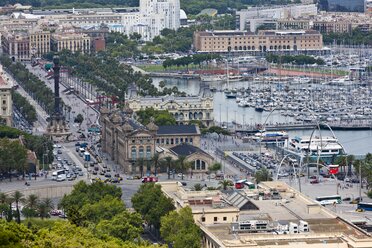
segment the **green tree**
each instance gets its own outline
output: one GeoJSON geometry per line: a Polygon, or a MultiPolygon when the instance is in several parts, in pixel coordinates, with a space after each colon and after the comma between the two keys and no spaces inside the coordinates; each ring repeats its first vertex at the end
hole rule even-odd
{"type": "Polygon", "coordinates": [[[34,194],[30,194],[25,200],[25,205],[23,209],[22,210],[22,214],[27,218],[36,217],[37,215],[37,211],[39,200],[38,201],[38,196],[34,194]]]}
{"type": "Polygon", "coordinates": [[[25,241],[29,242],[33,240],[34,236],[29,229],[28,229],[22,224],[18,224],[14,222],[7,222],[1,219],[0,220],[0,247],[25,247],[25,241]]]}
{"type": "Polygon", "coordinates": [[[116,215],[125,211],[126,209],[124,204],[122,200],[115,197],[111,195],[107,195],[97,202],[89,203],[84,204],[81,210],[80,209],[81,217],[82,217],[84,221],[84,225],[88,226],[90,222],[97,224],[99,221],[104,220],[110,220],[116,215]]]}
{"type": "Polygon", "coordinates": [[[88,185],[83,181],[79,181],[74,187],[73,191],[69,194],[64,196],[60,202],[60,207],[62,207],[71,222],[78,225],[82,225],[84,220],[84,216],[82,215],[81,210],[85,204],[92,204],[99,201],[107,195],[110,195],[115,198],[121,199],[122,190],[114,185],[105,184],[101,182],[94,182],[88,185]]]}
{"type": "Polygon", "coordinates": [[[137,213],[131,213],[127,211],[123,211],[116,215],[111,219],[104,219],[100,221],[96,227],[96,233],[102,237],[106,235],[118,238],[124,241],[129,241],[140,240],[140,234],[143,232],[141,216],[137,213]]]}
{"type": "Polygon", "coordinates": [[[172,211],[165,216],[161,218],[161,227],[160,229],[161,235],[168,244],[172,244],[173,248],[197,248],[201,247],[201,232],[199,228],[195,223],[193,217],[192,212],[190,207],[186,207],[176,211],[172,211]]]}
{"type": "Polygon", "coordinates": [[[233,182],[231,180],[227,180],[225,179],[221,181],[219,181],[219,185],[222,186],[223,190],[227,190],[228,187],[233,186],[233,182]]]}
{"type": "Polygon", "coordinates": [[[257,184],[258,184],[263,181],[272,181],[272,178],[269,171],[265,168],[261,168],[260,170],[257,170],[254,176],[257,184]]]}
{"type": "Polygon", "coordinates": [[[157,176],[157,173],[158,169],[161,165],[161,161],[159,157],[159,154],[156,152],[155,152],[151,160],[152,163],[154,167],[154,175],[157,176]]]}
{"type": "Polygon", "coordinates": [[[20,203],[24,203],[25,201],[24,195],[19,191],[15,191],[11,196],[14,203],[15,203],[16,209],[16,220],[19,225],[20,222],[20,214],[19,205],[20,203]]]}
{"type": "Polygon", "coordinates": [[[161,190],[161,186],[157,184],[150,183],[146,183],[141,185],[139,189],[133,196],[131,200],[134,208],[137,212],[141,214],[143,218],[148,224],[156,229],[160,229],[160,218],[165,215],[170,211],[174,209],[174,206],[172,200],[164,195],[161,190]]]}
{"type": "Polygon", "coordinates": [[[190,167],[191,169],[191,164],[190,162],[186,160],[186,156],[181,155],[176,162],[177,166],[181,173],[181,180],[185,179],[184,178],[184,172],[188,170],[190,167]]]}
{"type": "Polygon", "coordinates": [[[50,216],[50,212],[54,207],[54,205],[51,199],[50,198],[46,198],[44,199],[38,203],[37,208],[38,213],[39,215],[42,219],[51,217],[50,216]]]}
{"type": "MultiPolygon", "coordinates": [[[[220,170],[221,170],[222,166],[221,163],[216,163],[212,164],[212,165],[208,167],[208,169],[210,173],[210,175],[211,173],[215,173],[220,170]]],[[[209,174],[209,179],[211,179],[211,175],[210,176],[209,174]]]]}
{"type": "Polygon", "coordinates": [[[196,191],[201,191],[203,189],[203,185],[202,185],[199,183],[198,183],[194,185],[193,190],[196,191]]]}
{"type": "Polygon", "coordinates": [[[165,163],[167,167],[168,180],[169,178],[170,180],[170,177],[171,171],[175,163],[175,162],[171,156],[168,156],[164,158],[165,163]]]}
{"type": "Polygon", "coordinates": [[[151,118],[154,118],[154,123],[159,126],[162,125],[175,125],[176,121],[174,117],[166,110],[155,110],[152,108],[146,108],[146,109],[138,111],[136,113],[138,121],[140,122],[144,125],[146,125],[150,123],[151,118]]]}

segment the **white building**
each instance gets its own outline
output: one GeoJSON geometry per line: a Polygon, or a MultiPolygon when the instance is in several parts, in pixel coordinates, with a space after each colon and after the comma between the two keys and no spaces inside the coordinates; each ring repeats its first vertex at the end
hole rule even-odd
{"type": "Polygon", "coordinates": [[[0,118],[6,122],[4,123],[8,126],[12,126],[12,111],[13,113],[12,107],[12,103],[11,90],[13,85],[12,84],[10,80],[6,76],[3,71],[2,65],[0,65],[0,118]]]}
{"type": "Polygon", "coordinates": [[[309,4],[307,5],[293,5],[273,7],[270,8],[266,7],[254,7],[242,10],[236,12],[236,16],[237,26],[241,31],[246,30],[253,32],[255,32],[257,27],[265,23],[273,23],[279,19],[283,19],[294,18],[317,15],[317,8],[315,4],[309,4]]]}
{"type": "Polygon", "coordinates": [[[162,29],[167,28],[177,30],[180,26],[180,0],[141,0],[140,3],[139,11],[117,12],[112,10],[103,12],[95,9],[88,10],[75,10],[71,13],[66,14],[64,13],[54,12],[44,18],[56,21],[60,24],[71,24],[78,27],[87,28],[101,25],[102,23],[106,24],[111,32],[120,32],[129,35],[135,32],[141,34],[143,40],[147,41],[152,40],[155,36],[159,35],[162,29]]]}

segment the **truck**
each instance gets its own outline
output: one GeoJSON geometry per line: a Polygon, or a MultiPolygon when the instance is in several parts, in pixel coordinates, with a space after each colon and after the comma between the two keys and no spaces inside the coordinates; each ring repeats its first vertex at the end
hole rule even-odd
{"type": "Polygon", "coordinates": [[[90,153],[88,152],[84,152],[84,160],[86,161],[90,161],[90,153]]]}

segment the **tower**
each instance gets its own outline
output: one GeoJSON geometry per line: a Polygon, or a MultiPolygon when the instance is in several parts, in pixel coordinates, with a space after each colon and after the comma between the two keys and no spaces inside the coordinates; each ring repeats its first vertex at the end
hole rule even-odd
{"type": "Polygon", "coordinates": [[[66,137],[70,135],[71,133],[69,130],[68,126],[66,124],[65,119],[61,110],[62,109],[60,105],[61,99],[59,93],[59,88],[60,70],[59,57],[54,55],[53,59],[54,67],[53,65],[54,77],[54,112],[52,115],[48,124],[47,131],[47,135],[48,135],[56,137],[66,137]]]}

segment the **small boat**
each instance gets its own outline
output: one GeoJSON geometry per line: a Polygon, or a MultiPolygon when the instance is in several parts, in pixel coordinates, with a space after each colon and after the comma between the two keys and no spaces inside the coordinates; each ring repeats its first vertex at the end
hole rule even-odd
{"type": "Polygon", "coordinates": [[[231,99],[235,99],[237,96],[237,94],[233,92],[229,91],[225,91],[225,94],[226,98],[231,99]]]}
{"type": "Polygon", "coordinates": [[[259,112],[263,112],[264,111],[264,107],[261,105],[256,105],[255,107],[255,111],[259,112]]]}
{"type": "Polygon", "coordinates": [[[288,135],[287,132],[281,131],[275,131],[271,132],[263,131],[261,130],[260,132],[255,134],[253,138],[253,140],[260,142],[269,143],[275,143],[280,142],[282,143],[288,139],[288,135]]]}

